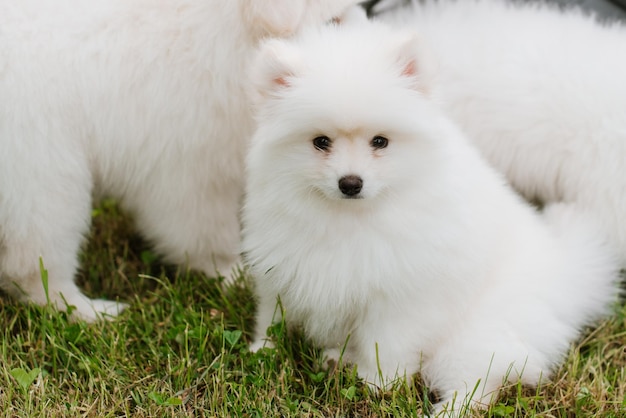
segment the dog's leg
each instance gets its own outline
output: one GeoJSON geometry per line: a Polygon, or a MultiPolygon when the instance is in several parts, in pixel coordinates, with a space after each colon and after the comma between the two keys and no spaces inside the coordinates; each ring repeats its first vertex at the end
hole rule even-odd
{"type": "Polygon", "coordinates": [[[243,186],[239,180],[207,179],[202,172],[195,173],[188,170],[178,170],[183,172],[175,172],[163,169],[167,172],[164,178],[155,178],[151,185],[129,197],[122,204],[135,214],[138,227],[141,233],[153,243],[156,249],[167,261],[204,272],[210,277],[224,276],[229,283],[238,275],[238,268],[241,264],[239,255],[240,249],[240,233],[239,210],[243,186]]]}
{"type": "Polygon", "coordinates": [[[358,373],[370,387],[383,390],[398,379],[404,379],[410,383],[412,375],[419,371],[421,359],[421,353],[416,349],[419,345],[419,336],[415,334],[415,326],[409,317],[398,314],[396,307],[377,309],[370,307],[369,319],[364,321],[362,326],[350,337],[350,360],[356,364],[358,373]]]}
{"type": "Polygon", "coordinates": [[[487,409],[497,398],[500,388],[508,382],[517,382],[524,374],[524,381],[536,384],[541,376],[541,368],[536,358],[529,358],[528,348],[515,332],[495,318],[491,320],[484,317],[484,321],[464,324],[462,329],[440,344],[434,354],[423,362],[421,373],[428,386],[439,394],[440,400],[433,408],[436,415],[446,412],[441,416],[461,416],[471,409],[487,409]]]}
{"type": "MultiPolygon", "coordinates": [[[[258,300],[254,338],[250,346],[250,351],[255,352],[265,347],[273,348],[274,346],[273,342],[268,339],[267,332],[268,328],[273,324],[282,320],[282,309],[278,301],[278,295],[274,293],[270,292],[265,289],[258,289],[257,294],[258,300]]],[[[256,282],[254,286],[259,286],[256,282]]]]}
{"type": "MultiPolygon", "coordinates": [[[[33,142],[34,146],[21,148],[28,150],[28,155],[18,159],[19,148],[9,149],[15,152],[11,176],[3,181],[1,189],[5,200],[0,215],[1,234],[0,259],[1,286],[8,292],[22,301],[43,305],[49,302],[61,310],[72,305],[74,316],[89,321],[97,319],[100,314],[116,314],[125,306],[114,301],[92,300],[83,295],[74,282],[74,276],[78,266],[78,254],[84,235],[88,232],[90,224],[92,180],[86,160],[75,147],[46,147],[52,140],[43,139],[33,142]],[[47,273],[47,289],[45,288],[39,259],[47,273]]],[[[22,144],[27,143],[27,137],[22,144]]]]}

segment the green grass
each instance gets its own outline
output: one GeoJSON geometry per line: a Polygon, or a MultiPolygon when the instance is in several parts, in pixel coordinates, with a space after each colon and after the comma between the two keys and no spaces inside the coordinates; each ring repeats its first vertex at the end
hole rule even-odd
{"type": "MultiPolygon", "coordinates": [[[[223,289],[218,280],[160,265],[154,256],[132,232],[128,222],[111,202],[105,202],[94,214],[94,229],[83,257],[83,268],[77,278],[88,294],[95,297],[119,298],[131,304],[129,309],[110,322],[94,324],[68,321],[67,316],[50,308],[21,305],[5,297],[0,298],[0,356],[0,415],[14,417],[79,417],[168,417],[225,416],[266,417],[270,416],[345,417],[421,416],[423,406],[428,400],[427,391],[417,379],[414,386],[401,385],[381,395],[369,393],[350,369],[323,371],[319,352],[297,335],[288,335],[281,323],[271,330],[278,340],[278,348],[253,354],[247,352],[254,312],[253,297],[243,277],[234,287],[223,289]]],[[[626,310],[622,310],[571,348],[569,357],[552,381],[537,389],[515,386],[507,387],[497,404],[488,412],[472,414],[478,416],[557,417],[626,416],[626,310]]]]}

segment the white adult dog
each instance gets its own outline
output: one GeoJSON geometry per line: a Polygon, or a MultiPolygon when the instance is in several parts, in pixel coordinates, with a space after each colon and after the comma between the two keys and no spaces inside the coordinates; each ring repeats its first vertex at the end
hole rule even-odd
{"type": "Polygon", "coordinates": [[[463,402],[489,403],[506,380],[535,385],[561,361],[582,328],[608,313],[617,295],[617,263],[593,226],[566,205],[550,206],[543,218],[510,189],[432,99],[432,64],[418,52],[422,46],[412,36],[366,22],[308,32],[292,40],[267,42],[262,49],[253,76],[259,92],[258,126],[248,157],[247,188],[243,214],[244,250],[255,280],[259,303],[253,351],[266,345],[266,329],[280,317],[279,299],[288,325],[298,326],[333,359],[356,364],[359,375],[376,386],[420,371],[428,384],[442,396],[438,409],[458,409],[463,402]]]}
{"type": "Polygon", "coordinates": [[[526,4],[495,0],[434,1],[414,2],[413,7],[382,14],[382,19],[395,27],[409,27],[418,31],[437,57],[441,100],[448,114],[460,125],[488,159],[527,198],[545,203],[567,202],[592,215],[600,222],[621,256],[622,267],[626,268],[626,102],[626,26],[619,23],[602,23],[576,10],[564,11],[536,2],[526,4]]]}
{"type": "Polygon", "coordinates": [[[121,307],[116,302],[87,299],[73,282],[78,263],[76,254],[89,227],[92,196],[112,195],[136,218],[138,229],[169,262],[182,263],[211,275],[219,273],[228,276],[239,260],[239,211],[243,189],[243,157],[252,126],[246,83],[247,61],[260,39],[266,36],[288,36],[304,25],[324,22],[355,2],[351,0],[56,0],[0,0],[0,283],[3,289],[25,301],[45,303],[47,299],[40,278],[39,257],[49,272],[49,298],[57,306],[74,305],[79,316],[91,321],[100,313],[115,314],[121,307]]]}

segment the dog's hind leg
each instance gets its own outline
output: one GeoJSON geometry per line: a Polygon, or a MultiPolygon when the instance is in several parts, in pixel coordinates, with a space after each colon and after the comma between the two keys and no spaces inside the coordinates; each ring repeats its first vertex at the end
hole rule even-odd
{"type": "Polygon", "coordinates": [[[202,163],[197,164],[187,161],[190,167],[184,168],[162,169],[163,174],[158,174],[150,180],[152,184],[138,189],[131,197],[130,193],[121,203],[135,216],[139,231],[154,245],[157,252],[163,255],[166,261],[204,272],[210,277],[223,276],[228,282],[238,275],[240,244],[240,230],[239,213],[243,185],[239,179],[230,179],[216,178],[203,170],[194,171],[193,167],[203,167],[202,163]]]}
{"type": "Polygon", "coordinates": [[[52,138],[25,139],[20,143],[16,141],[5,144],[12,159],[3,159],[6,164],[0,171],[0,194],[2,202],[0,210],[0,285],[10,294],[23,301],[43,305],[49,302],[61,310],[72,305],[74,316],[90,321],[97,319],[100,314],[116,314],[123,306],[111,301],[92,300],[83,295],[74,282],[75,273],[78,266],[78,253],[85,234],[89,231],[90,221],[92,182],[87,160],[76,147],[58,146],[63,144],[53,143],[52,138]],[[47,272],[47,283],[45,287],[39,261],[47,272]]]}

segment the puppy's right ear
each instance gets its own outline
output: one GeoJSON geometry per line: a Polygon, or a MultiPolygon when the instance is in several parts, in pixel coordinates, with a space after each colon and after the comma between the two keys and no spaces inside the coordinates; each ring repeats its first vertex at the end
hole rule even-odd
{"type": "Polygon", "coordinates": [[[288,89],[298,73],[301,65],[301,59],[295,48],[288,44],[288,41],[274,39],[270,39],[262,44],[251,69],[251,78],[256,96],[252,99],[256,102],[262,101],[270,97],[279,95],[281,91],[288,89]]]}

